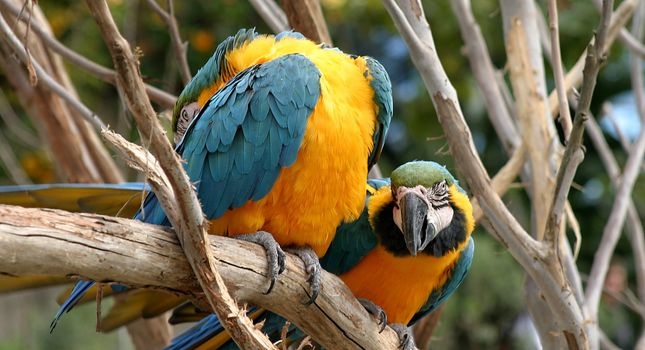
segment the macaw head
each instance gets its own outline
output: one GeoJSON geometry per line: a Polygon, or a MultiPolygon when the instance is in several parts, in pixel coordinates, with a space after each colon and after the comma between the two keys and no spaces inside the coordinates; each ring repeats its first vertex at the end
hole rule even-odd
{"type": "Polygon", "coordinates": [[[442,256],[447,251],[455,248],[473,230],[474,222],[472,215],[472,207],[467,196],[450,173],[445,167],[430,161],[415,161],[404,164],[393,171],[391,175],[391,188],[394,205],[392,213],[394,222],[402,234],[408,253],[415,256],[422,251],[436,256],[442,256]]]}
{"type": "Polygon", "coordinates": [[[188,127],[211,96],[236,73],[232,69],[226,58],[227,54],[236,49],[251,41],[258,36],[254,29],[241,29],[233,36],[229,37],[219,44],[214,53],[204,66],[200,69],[185,87],[179,96],[173,110],[173,123],[174,141],[176,145],[183,137],[188,127]]]}

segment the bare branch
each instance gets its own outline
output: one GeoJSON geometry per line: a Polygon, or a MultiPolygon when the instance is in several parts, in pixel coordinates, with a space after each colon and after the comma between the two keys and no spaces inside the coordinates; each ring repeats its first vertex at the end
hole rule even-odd
{"type": "MultiPolygon", "coordinates": [[[[7,253],[0,256],[0,273],[13,275],[42,274],[57,276],[79,276],[103,282],[117,282],[136,287],[160,288],[171,292],[200,297],[201,289],[181,248],[175,232],[168,228],[146,224],[138,221],[92,214],[77,214],[51,209],[29,209],[12,206],[0,206],[0,244],[7,253]],[[38,255],[24,253],[28,251],[39,251],[38,255]],[[75,258],[69,259],[71,253],[75,258]]],[[[286,269],[271,294],[265,295],[267,273],[265,253],[258,245],[225,237],[209,236],[208,243],[214,255],[214,261],[234,297],[241,302],[247,302],[274,311],[292,321],[301,329],[327,348],[358,349],[397,349],[399,341],[394,331],[388,328],[379,334],[379,326],[357,301],[340,279],[329,273],[322,271],[323,289],[313,305],[307,306],[297,301],[308,299],[307,274],[301,261],[291,254],[287,254],[286,269]]]]}
{"type": "MultiPolygon", "coordinates": [[[[55,52],[71,62],[77,67],[82,69],[104,81],[112,84],[116,84],[116,73],[112,70],[98,64],[71,50],[61,43],[48,33],[36,23],[32,23],[31,28],[38,37],[55,52]]],[[[165,108],[173,108],[176,97],[155,87],[146,84],[146,91],[151,99],[165,108]]],[[[0,6],[17,17],[21,10],[15,6],[8,0],[0,0],[0,6]]]]}
{"type": "Polygon", "coordinates": [[[545,246],[531,238],[522,228],[492,189],[488,175],[476,153],[470,132],[459,106],[456,93],[445,73],[438,57],[430,29],[423,12],[423,7],[419,1],[385,0],[383,2],[397,28],[408,45],[413,62],[420,72],[438,115],[457,165],[473,193],[478,200],[493,232],[509,250],[516,260],[521,264],[538,286],[558,322],[570,348],[585,348],[589,346],[582,313],[568,286],[556,282],[549,272],[554,268],[552,258],[545,250],[545,246]]]}
{"type": "Polygon", "coordinates": [[[221,320],[224,327],[239,346],[263,349],[275,348],[270,340],[253,326],[252,322],[239,308],[230,295],[215,267],[215,263],[207,237],[206,222],[199,203],[190,181],[181,164],[178,156],[174,151],[164,133],[146,95],[138,66],[138,62],[125,39],[121,36],[111,15],[106,1],[88,0],[87,4],[100,29],[105,42],[111,53],[118,74],[117,82],[125,98],[126,103],[136,119],[144,144],[149,143],[152,152],[158,160],[163,170],[168,177],[176,202],[164,197],[159,197],[163,208],[168,215],[170,221],[177,230],[183,248],[210,305],[221,320]]]}
{"type": "Polygon", "coordinates": [[[286,15],[282,10],[275,2],[274,0],[250,0],[250,2],[255,9],[258,13],[264,20],[267,24],[275,33],[279,33],[288,30],[289,28],[286,15]]]}
{"type": "MultiPolygon", "coordinates": [[[[526,147],[524,143],[516,149],[512,156],[508,161],[498,172],[493,178],[491,182],[491,186],[496,193],[501,196],[508,190],[513,181],[519,174],[526,159],[526,147]]],[[[476,197],[471,201],[473,208],[473,214],[475,221],[479,221],[482,217],[483,213],[476,197]]]]}
{"type": "Polygon", "coordinates": [[[546,227],[545,238],[555,242],[561,227],[565,202],[577,168],[584,158],[583,146],[584,124],[588,114],[599,71],[605,60],[605,45],[612,16],[613,0],[604,0],[603,5],[603,10],[595,38],[586,49],[587,55],[584,70],[584,75],[580,98],[574,120],[573,129],[557,174],[555,192],[551,206],[546,227]]]}
{"type": "Polygon", "coordinates": [[[557,92],[560,115],[559,120],[562,126],[565,140],[568,140],[571,133],[572,125],[566,90],[564,84],[564,74],[561,57],[559,36],[558,23],[558,13],[556,0],[548,0],[548,7],[549,25],[551,41],[551,58],[555,83],[557,92]]]}
{"type": "Polygon", "coordinates": [[[26,127],[11,106],[4,93],[0,88],[0,118],[11,133],[20,141],[27,146],[34,148],[39,147],[39,143],[33,132],[26,127]]]}
{"type": "Polygon", "coordinates": [[[12,150],[11,146],[7,140],[2,132],[0,130],[0,160],[2,164],[0,164],[5,170],[14,183],[19,184],[28,184],[32,183],[20,164],[12,150]]]}
{"type": "Polygon", "coordinates": [[[187,43],[182,42],[174,12],[173,0],[168,0],[166,1],[168,9],[166,12],[155,0],[146,0],[149,5],[162,19],[168,27],[172,46],[176,57],[180,74],[181,75],[183,84],[188,84],[192,77],[187,60],[187,43]]]}
{"type": "Polygon", "coordinates": [[[550,159],[550,145],[553,141],[549,130],[551,121],[547,116],[547,108],[545,98],[546,92],[544,79],[541,75],[544,70],[541,57],[539,43],[531,43],[531,38],[536,36],[535,32],[536,24],[526,19],[528,10],[514,1],[503,1],[502,11],[506,25],[505,30],[506,36],[505,43],[508,61],[509,73],[515,99],[520,128],[523,139],[527,147],[528,159],[528,164],[530,171],[530,187],[529,192],[532,196],[531,228],[532,236],[541,239],[546,223],[546,218],[552,194],[550,159]],[[539,58],[536,63],[535,56],[539,58]]]}
{"type": "Polygon", "coordinates": [[[80,101],[69,93],[65,88],[56,81],[41,67],[39,63],[33,60],[29,61],[30,59],[23,45],[10,28],[4,17],[0,13],[0,33],[4,39],[12,48],[24,64],[31,64],[40,80],[46,87],[66,101],[70,107],[74,108],[81,116],[99,130],[105,128],[105,125],[100,118],[80,101]]]}
{"type": "MultiPolygon", "coordinates": [[[[621,29],[627,22],[632,14],[639,0],[625,0],[619,5],[613,13],[609,24],[608,31],[605,42],[604,41],[603,55],[613,43],[621,29]]],[[[565,84],[567,95],[571,92],[572,89],[576,88],[582,83],[583,75],[583,67],[584,67],[587,54],[584,52],[575,64],[565,76],[565,84]]],[[[552,116],[556,116],[558,112],[557,91],[552,91],[549,96],[549,101],[552,116]]]]}
{"type": "MultiPolygon", "coordinates": [[[[630,51],[639,56],[645,59],[645,46],[638,40],[625,28],[621,28],[619,33],[618,38],[622,43],[628,47],[630,51]]],[[[602,0],[594,0],[593,2],[600,13],[602,9],[602,0]]]]}
{"type": "Polygon", "coordinates": [[[291,27],[295,30],[301,33],[314,42],[325,43],[332,46],[332,41],[323,15],[319,0],[282,0],[281,2],[291,27]]]}
{"type": "MultiPolygon", "coordinates": [[[[645,128],[641,128],[639,137],[631,147],[620,184],[617,191],[611,213],[604,229],[599,247],[594,257],[594,261],[590,273],[586,293],[586,305],[596,316],[600,299],[601,291],[608,269],[611,258],[623,226],[635,180],[639,173],[645,151],[645,128]]],[[[640,59],[633,56],[631,61],[632,81],[632,89],[636,99],[637,109],[641,120],[641,124],[645,124],[645,92],[643,88],[642,63],[640,59]]],[[[645,4],[641,2],[638,13],[634,21],[632,30],[637,38],[642,39],[643,35],[643,26],[645,14],[645,4]]]]}
{"type": "Polygon", "coordinates": [[[466,45],[466,54],[475,78],[482,92],[487,109],[489,117],[504,148],[509,153],[517,147],[520,143],[519,134],[507,107],[499,84],[495,84],[490,82],[497,82],[494,66],[492,62],[484,39],[480,29],[473,15],[469,0],[451,0],[453,11],[459,21],[461,34],[466,45]]]}
{"type": "MultiPolygon", "coordinates": [[[[627,217],[628,223],[626,227],[630,237],[634,258],[638,293],[641,303],[645,304],[645,234],[643,230],[643,225],[633,202],[630,197],[627,210],[627,217]]],[[[588,133],[598,153],[611,181],[612,185],[616,190],[619,186],[619,180],[621,176],[620,170],[618,163],[594,118],[591,116],[586,122],[588,133]]]]}

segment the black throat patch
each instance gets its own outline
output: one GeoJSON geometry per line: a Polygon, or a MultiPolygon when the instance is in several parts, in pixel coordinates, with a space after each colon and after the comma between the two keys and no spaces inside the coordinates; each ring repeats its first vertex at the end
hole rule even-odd
{"type": "MultiPolygon", "coordinates": [[[[373,220],[375,232],[381,245],[389,252],[396,256],[411,256],[407,248],[401,231],[395,223],[393,217],[394,202],[391,202],[381,208],[376,212],[373,220]]],[[[462,211],[449,202],[453,212],[453,218],[449,225],[440,232],[428,245],[422,252],[424,254],[440,257],[457,248],[466,238],[465,223],[465,217],[462,211]]]]}

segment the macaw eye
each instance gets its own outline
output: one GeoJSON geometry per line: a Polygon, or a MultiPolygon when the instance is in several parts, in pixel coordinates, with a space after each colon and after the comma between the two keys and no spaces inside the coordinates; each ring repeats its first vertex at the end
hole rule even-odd
{"type": "Polygon", "coordinates": [[[448,186],[446,180],[443,180],[434,184],[427,192],[427,197],[432,205],[436,208],[442,207],[448,204],[448,186]]]}
{"type": "Polygon", "coordinates": [[[192,121],[199,111],[199,107],[197,103],[193,102],[184,106],[181,111],[177,121],[177,124],[174,136],[174,141],[176,145],[183,137],[188,127],[192,121]]]}

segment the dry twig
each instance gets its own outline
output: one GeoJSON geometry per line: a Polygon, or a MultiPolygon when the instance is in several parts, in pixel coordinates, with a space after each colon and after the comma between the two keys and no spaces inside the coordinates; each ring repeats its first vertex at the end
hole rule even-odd
{"type": "MultiPolygon", "coordinates": [[[[613,206],[607,222],[598,248],[596,252],[590,273],[586,293],[586,305],[593,315],[597,314],[602,288],[609,266],[610,261],[624,223],[630,198],[636,178],[639,173],[645,151],[645,128],[641,128],[640,135],[629,151],[628,159],[624,169],[622,178],[616,194],[613,206]]],[[[637,107],[642,125],[645,125],[645,92],[643,88],[642,65],[641,60],[634,58],[631,65],[632,77],[632,89],[635,95],[637,107]]],[[[641,2],[639,10],[633,24],[633,30],[636,38],[642,38],[645,13],[645,5],[641,2]]]]}
{"type": "Polygon", "coordinates": [[[160,126],[155,113],[145,93],[145,89],[138,66],[138,62],[125,39],[121,36],[111,15],[106,2],[98,0],[88,0],[87,4],[100,29],[105,42],[110,51],[117,73],[117,83],[122,92],[128,106],[136,120],[144,144],[149,144],[151,149],[169,180],[176,202],[163,197],[159,198],[163,208],[177,232],[184,251],[211,306],[222,322],[223,326],[240,346],[262,349],[274,348],[269,339],[253,327],[253,323],[240,311],[236,303],[228,293],[227,289],[215,267],[215,263],[207,237],[206,224],[201,208],[189,179],[180,163],[179,158],[172,148],[160,126]]]}
{"type": "MultiPolygon", "coordinates": [[[[92,61],[70,49],[56,39],[42,28],[36,23],[32,23],[31,28],[38,37],[55,52],[68,60],[76,66],[95,76],[104,81],[112,84],[116,84],[116,72],[100,65],[92,61]]],[[[173,108],[176,97],[170,94],[150,85],[146,85],[146,91],[151,99],[165,108],[173,108]]],[[[17,17],[21,10],[11,3],[10,0],[0,0],[0,6],[17,17]]]]}
{"type": "Polygon", "coordinates": [[[161,17],[168,27],[170,34],[171,43],[176,57],[180,74],[184,85],[190,81],[192,77],[187,60],[187,43],[182,41],[174,12],[174,7],[173,0],[168,0],[166,1],[168,9],[166,12],[155,0],[147,0],[147,2],[152,9],[161,17]]]}
{"type": "Polygon", "coordinates": [[[551,41],[551,59],[558,100],[560,115],[559,120],[562,126],[565,140],[568,140],[571,133],[572,125],[567,96],[564,84],[564,74],[561,57],[558,24],[558,13],[556,0],[548,0],[548,5],[549,25],[551,41]]]}

